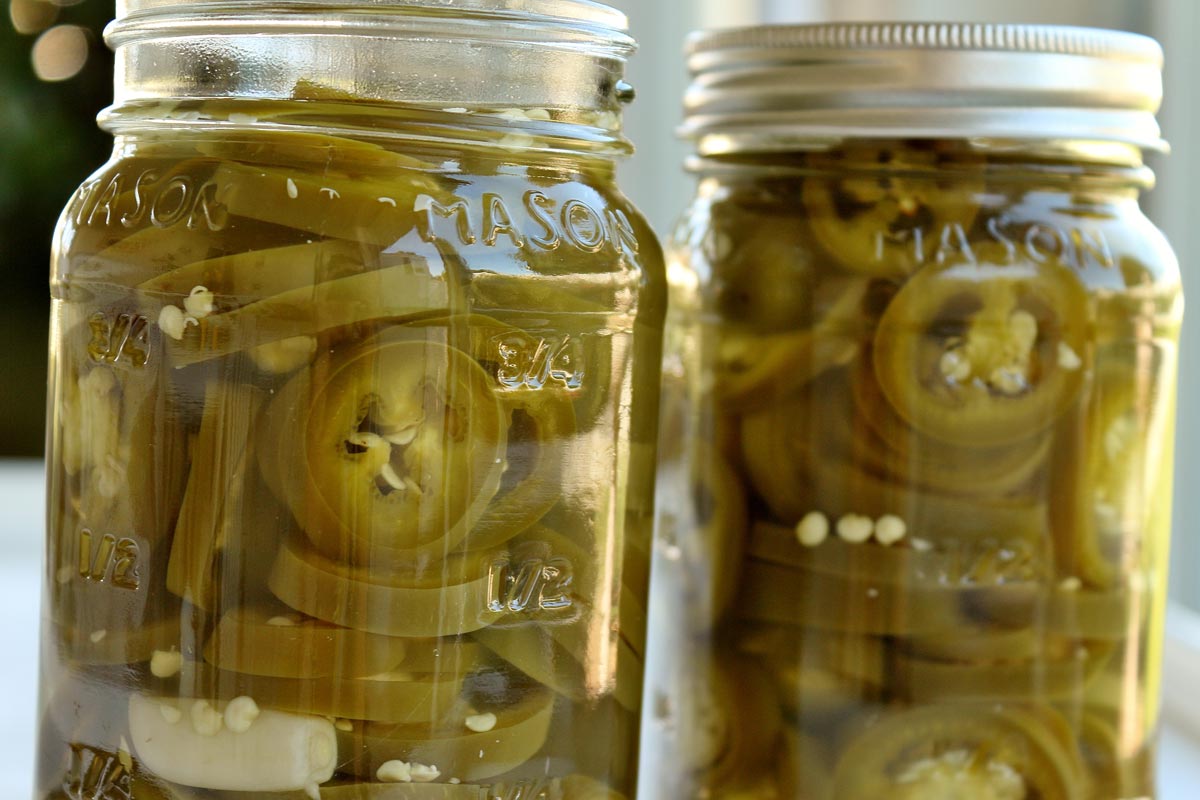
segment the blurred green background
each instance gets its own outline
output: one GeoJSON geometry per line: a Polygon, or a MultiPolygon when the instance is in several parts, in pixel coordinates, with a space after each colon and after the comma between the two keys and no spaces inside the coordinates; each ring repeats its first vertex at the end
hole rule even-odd
{"type": "Polygon", "coordinates": [[[109,157],[113,140],[95,126],[95,116],[112,98],[112,55],[103,44],[101,31],[114,12],[112,0],[87,0],[57,3],[46,0],[4,0],[6,18],[0,25],[0,252],[7,288],[0,300],[0,341],[7,343],[0,359],[0,456],[38,456],[42,449],[48,302],[48,263],[50,242],[57,217],[74,189],[109,157]]]}

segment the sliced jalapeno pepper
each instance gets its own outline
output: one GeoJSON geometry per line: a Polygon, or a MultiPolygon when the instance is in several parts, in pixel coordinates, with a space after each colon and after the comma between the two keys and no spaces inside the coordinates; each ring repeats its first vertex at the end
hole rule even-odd
{"type": "Polygon", "coordinates": [[[723,328],[715,338],[716,358],[714,389],[724,403],[735,408],[759,408],[802,387],[832,369],[851,362],[860,349],[864,334],[861,318],[869,284],[862,280],[824,283],[818,291],[832,295],[823,313],[810,327],[791,331],[764,335],[744,328],[723,328]]]}
{"type": "Polygon", "coordinates": [[[1079,726],[1079,740],[1084,759],[1093,778],[1093,785],[1106,796],[1123,797],[1152,796],[1156,782],[1156,770],[1148,740],[1141,748],[1133,748],[1123,741],[1118,727],[1120,723],[1118,715],[1095,709],[1087,709],[1079,726]]]}
{"type": "Polygon", "coordinates": [[[770,214],[767,210],[741,208],[734,200],[714,207],[712,211],[712,227],[704,249],[712,274],[707,285],[712,294],[707,303],[717,312],[724,324],[765,332],[808,328],[819,315],[818,276],[809,232],[794,218],[770,214]]]}
{"type": "Polygon", "coordinates": [[[841,752],[834,778],[834,796],[841,800],[875,800],[892,797],[898,800],[924,800],[945,795],[983,800],[1017,800],[1034,797],[1044,800],[1083,800],[1087,785],[1081,758],[1066,722],[1050,707],[958,704],[930,705],[888,714],[868,726],[841,752]]]}
{"type": "Polygon", "coordinates": [[[267,602],[256,605],[245,605],[225,613],[205,647],[205,659],[219,669],[259,676],[298,679],[325,678],[333,676],[360,678],[396,670],[416,672],[407,665],[401,666],[405,660],[407,640],[395,637],[384,637],[340,627],[298,615],[280,604],[267,602]]]}
{"type": "Polygon", "coordinates": [[[502,614],[489,608],[489,581],[485,556],[449,558],[437,565],[404,573],[391,566],[385,570],[348,566],[326,558],[302,542],[290,539],[282,546],[268,581],[271,591],[288,606],[309,616],[338,625],[381,635],[419,638],[452,636],[480,629],[497,621],[502,614]]]}
{"type": "Polygon", "coordinates": [[[744,418],[742,429],[742,458],[756,490],[779,521],[795,524],[815,510],[836,521],[846,515],[863,515],[875,520],[893,514],[906,522],[909,535],[928,541],[975,539],[1041,542],[1047,540],[1047,508],[1031,498],[968,498],[918,488],[880,478],[866,467],[879,453],[858,454],[863,441],[837,417],[851,412],[834,406],[824,413],[814,399],[829,391],[837,391],[835,383],[845,377],[832,375],[814,385],[793,402],[780,403],[744,418]]]}
{"type": "Polygon", "coordinates": [[[583,775],[571,775],[562,780],[563,800],[627,800],[624,795],[612,789],[605,784],[593,778],[583,775]]]}
{"type": "Polygon", "coordinates": [[[817,176],[804,180],[802,197],[809,224],[828,257],[845,270],[898,279],[911,273],[922,263],[935,256],[947,236],[955,246],[966,239],[979,210],[976,194],[984,188],[978,162],[963,152],[952,152],[940,144],[902,143],[856,143],[810,157],[810,167],[844,173],[862,164],[861,173],[838,178],[817,176]]]}
{"type": "Polygon", "coordinates": [[[1004,660],[965,663],[900,657],[895,665],[893,688],[914,703],[945,702],[960,700],[1003,700],[1014,701],[1033,699],[1049,702],[1081,703],[1090,681],[1109,663],[1114,649],[1108,645],[1069,644],[1066,651],[1052,655],[1046,651],[1026,661],[1004,660]]]}
{"type": "Polygon", "coordinates": [[[472,549],[485,549],[502,545],[540,521],[562,497],[562,474],[569,445],[580,427],[580,414],[575,410],[576,390],[541,383],[535,387],[507,380],[507,367],[497,356],[499,350],[513,342],[529,342],[530,334],[492,317],[478,314],[466,314],[445,318],[434,318],[413,322],[412,327],[444,328],[450,343],[471,354],[486,371],[497,376],[496,392],[508,426],[502,457],[503,477],[496,494],[473,526],[468,544],[472,549]]]}
{"type": "Polygon", "coordinates": [[[263,707],[294,713],[352,720],[376,720],[404,724],[437,724],[455,708],[463,688],[466,672],[437,675],[417,675],[400,672],[387,672],[363,678],[323,677],[319,679],[269,677],[215,669],[205,665],[194,665],[183,669],[178,682],[178,695],[227,702],[242,696],[251,697],[263,707]]]}
{"type": "MultiPolygon", "coordinates": [[[[46,581],[54,597],[54,626],[64,656],[85,663],[134,663],[146,657],[145,648],[152,642],[140,628],[157,626],[179,611],[179,604],[158,580],[150,578],[165,569],[170,550],[171,530],[183,500],[187,438],[183,421],[168,407],[171,401],[151,363],[151,352],[136,330],[112,331],[109,318],[81,320],[69,310],[62,323],[82,342],[92,341],[87,353],[59,354],[53,366],[61,394],[51,430],[54,473],[47,511],[50,533],[46,581]],[[132,648],[123,662],[119,647],[132,648]]],[[[130,325],[136,314],[121,316],[130,325]]]]}
{"type": "MultiPolygon", "coordinates": [[[[320,800],[481,800],[485,787],[475,784],[423,783],[386,783],[378,782],[364,783],[356,780],[348,782],[336,779],[331,782],[320,785],[320,800]]],[[[254,800],[311,800],[311,795],[304,791],[278,793],[254,792],[254,800]]],[[[248,800],[245,792],[228,792],[215,795],[222,800],[248,800]]]]}
{"type": "Polygon", "coordinates": [[[377,251],[334,240],[236,255],[194,264],[144,286],[142,303],[149,315],[161,322],[175,366],[184,366],[247,350],[262,367],[274,349],[299,341],[311,342],[309,357],[316,351],[317,338],[370,322],[410,320],[424,316],[445,316],[450,305],[447,284],[433,275],[442,269],[418,257],[380,256],[377,251]],[[161,317],[168,309],[197,288],[214,294],[213,312],[198,318],[184,316],[179,328],[171,331],[161,317]],[[250,274],[258,288],[243,295],[240,284],[250,274]],[[241,304],[244,296],[257,298],[252,302],[241,304]]]}
{"type": "Polygon", "coordinates": [[[833,537],[815,547],[800,545],[795,529],[758,522],[752,530],[748,551],[753,558],[762,562],[845,579],[853,578],[876,585],[883,584],[902,589],[906,587],[927,589],[981,588],[991,586],[1024,586],[1030,598],[1042,591],[1049,574],[1047,568],[1040,563],[1040,547],[1023,539],[946,540],[916,544],[911,539],[888,547],[872,542],[852,543],[833,537]]]}
{"type": "Polygon", "coordinates": [[[580,652],[580,641],[586,634],[579,630],[579,625],[560,625],[540,623],[536,626],[510,626],[494,625],[472,633],[473,638],[535,681],[576,702],[588,702],[612,693],[619,704],[631,712],[640,709],[640,693],[642,660],[621,636],[615,643],[616,659],[611,682],[608,675],[586,670],[589,654],[580,652]]]}
{"type": "MultiPolygon", "coordinates": [[[[242,132],[237,135],[207,138],[197,143],[197,150],[215,159],[245,163],[249,165],[284,165],[358,178],[370,178],[393,171],[429,169],[429,164],[411,156],[392,151],[378,145],[350,138],[289,131],[286,137],[271,133],[242,132]]],[[[260,119],[272,116],[261,104],[256,104],[255,111],[260,119]]]]}
{"type": "Polygon", "coordinates": [[[248,166],[224,161],[214,171],[215,196],[231,214],[300,230],[316,236],[336,238],[388,248],[416,230],[424,216],[425,209],[419,207],[419,198],[445,197],[434,178],[416,170],[389,173],[397,177],[386,182],[373,177],[365,178],[248,166]]]}
{"type": "Polygon", "coordinates": [[[56,639],[64,648],[64,656],[80,664],[93,665],[129,665],[149,662],[156,651],[179,651],[181,643],[181,625],[178,615],[170,614],[162,618],[150,620],[129,620],[123,626],[97,627],[83,619],[80,626],[58,626],[56,639]]]}
{"type": "Polygon", "coordinates": [[[1171,452],[1161,448],[1171,438],[1146,424],[1160,425],[1172,417],[1169,406],[1175,402],[1173,390],[1164,385],[1161,392],[1154,392],[1141,379],[1144,368],[1165,376],[1164,353],[1153,345],[1108,346],[1097,353],[1097,374],[1083,409],[1059,426],[1063,443],[1054,461],[1052,514],[1059,534],[1055,539],[1057,566],[1063,578],[1075,577],[1098,589],[1121,589],[1119,577],[1142,573],[1146,550],[1158,530],[1169,524],[1171,483],[1160,478],[1171,462],[1171,452]]]}
{"type": "Polygon", "coordinates": [[[262,585],[254,580],[241,583],[242,575],[261,574],[274,558],[270,541],[273,525],[254,525],[264,520],[258,514],[269,513],[253,490],[262,485],[253,478],[252,430],[264,400],[263,394],[249,385],[231,385],[214,380],[206,386],[204,415],[192,449],[192,466],[188,476],[188,485],[172,542],[165,583],[173,594],[207,611],[214,611],[225,577],[249,588],[262,585]]]}
{"type": "Polygon", "coordinates": [[[970,606],[985,606],[998,601],[998,597],[1016,590],[994,587],[951,590],[914,590],[883,584],[873,585],[868,574],[854,578],[842,578],[816,573],[806,573],[750,560],[745,570],[744,585],[737,607],[743,620],[797,626],[812,630],[871,635],[904,636],[927,634],[946,634],[970,623],[970,606]]]}
{"type": "Polygon", "coordinates": [[[490,730],[483,732],[471,731],[461,716],[438,726],[398,725],[379,722],[355,723],[349,731],[338,731],[339,755],[344,761],[342,768],[361,777],[374,779],[380,767],[388,761],[397,760],[435,766],[442,775],[452,776],[469,783],[494,777],[512,770],[537,755],[545,743],[551,722],[555,695],[549,690],[530,691],[509,707],[495,710],[496,723],[490,730]]]}
{"type": "Polygon", "coordinates": [[[1038,434],[1053,424],[1079,395],[1083,383],[1089,320],[1089,300],[1077,275],[1061,262],[1013,261],[1001,247],[980,247],[974,261],[962,260],[926,267],[910,280],[887,308],[874,339],[874,364],[880,387],[900,416],[920,432],[953,445],[980,447],[1007,445],[1038,434]]]}
{"type": "MultiPolygon", "coordinates": [[[[854,369],[852,380],[856,419],[866,423],[853,429],[853,434],[863,444],[854,451],[871,469],[896,480],[935,491],[972,496],[1003,497],[1027,490],[1046,463],[1053,439],[1049,436],[1033,436],[1017,442],[988,447],[966,447],[950,444],[917,431],[901,419],[880,390],[869,353],[854,369]]],[[[850,429],[850,415],[826,404],[821,405],[822,420],[832,426],[850,429]]],[[[827,391],[822,397],[829,399],[838,395],[827,391]]]]}
{"type": "Polygon", "coordinates": [[[259,452],[264,474],[270,473],[306,534],[320,551],[333,558],[371,564],[377,571],[389,563],[402,564],[421,556],[444,556],[462,545],[500,487],[507,430],[490,378],[467,354],[441,343],[429,329],[406,332],[404,338],[374,342],[320,356],[311,369],[295,377],[278,395],[270,410],[273,444],[259,452]],[[285,431],[303,431],[301,436],[287,437],[285,431]]]}
{"type": "Polygon", "coordinates": [[[776,690],[780,706],[790,718],[803,720],[807,729],[830,729],[857,708],[882,701],[887,680],[889,647],[885,639],[879,637],[822,633],[814,630],[801,631],[785,625],[741,623],[742,632],[736,640],[738,650],[756,658],[766,667],[776,690]]]}

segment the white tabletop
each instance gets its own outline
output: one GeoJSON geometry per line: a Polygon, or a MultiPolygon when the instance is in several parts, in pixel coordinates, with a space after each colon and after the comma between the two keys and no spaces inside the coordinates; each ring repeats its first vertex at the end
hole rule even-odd
{"type": "MultiPolygon", "coordinates": [[[[2,796],[7,800],[21,800],[32,796],[32,777],[35,741],[34,733],[37,692],[37,662],[41,590],[40,582],[43,534],[43,471],[39,462],[0,462],[0,627],[7,657],[0,657],[0,685],[6,688],[6,702],[0,703],[0,772],[9,783],[2,796]]],[[[1161,754],[1162,786],[1158,800],[1196,800],[1200,792],[1200,747],[1186,736],[1168,729],[1165,733],[1161,754]]]]}

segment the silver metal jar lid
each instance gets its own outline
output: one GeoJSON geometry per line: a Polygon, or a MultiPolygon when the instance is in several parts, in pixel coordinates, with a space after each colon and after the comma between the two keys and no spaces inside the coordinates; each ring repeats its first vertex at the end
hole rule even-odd
{"type": "Polygon", "coordinates": [[[1156,117],[1163,95],[1163,50],[1155,40],[1141,35],[1108,30],[1057,26],[939,23],[844,23],[819,25],[769,26],[698,33],[690,39],[688,52],[693,81],[685,97],[684,137],[697,140],[701,155],[789,149],[848,138],[956,138],[1012,140],[1080,140],[1123,143],[1153,150],[1167,150],[1156,117]]]}

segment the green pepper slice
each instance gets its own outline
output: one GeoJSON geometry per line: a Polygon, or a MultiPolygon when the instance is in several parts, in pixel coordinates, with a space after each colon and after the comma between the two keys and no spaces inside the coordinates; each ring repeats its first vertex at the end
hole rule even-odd
{"type": "Polygon", "coordinates": [[[588,669],[590,660],[581,650],[579,641],[584,635],[577,625],[558,625],[541,623],[537,625],[516,626],[494,625],[475,632],[472,637],[494,653],[540,684],[577,703],[594,702],[610,693],[623,708],[635,712],[640,709],[642,659],[621,636],[615,641],[615,669],[611,671],[612,680],[595,668],[588,669]]]}
{"type": "Polygon", "coordinates": [[[1026,586],[1033,592],[1040,591],[1048,575],[1040,560],[1040,549],[1028,541],[999,539],[924,541],[918,544],[911,540],[886,547],[874,542],[850,543],[835,536],[815,547],[801,545],[793,528],[759,522],[752,529],[748,548],[749,556],[762,562],[845,579],[858,576],[863,580],[896,588],[943,589],[996,586],[1026,586]]]}
{"type": "Polygon", "coordinates": [[[308,343],[308,361],[316,353],[317,339],[371,323],[404,321],[432,315],[445,316],[450,305],[446,281],[434,276],[442,267],[412,255],[380,256],[377,251],[335,240],[250,252],[190,265],[142,287],[142,304],[148,314],[158,320],[176,366],[185,366],[248,350],[260,368],[277,373],[269,365],[277,350],[308,343]],[[214,311],[198,318],[185,316],[177,331],[162,323],[171,306],[187,305],[187,294],[194,290],[212,292],[214,311]],[[249,281],[256,289],[241,285],[249,281]],[[256,298],[243,304],[244,297],[256,298]]]}
{"type": "Polygon", "coordinates": [[[810,233],[793,218],[774,214],[763,208],[743,208],[732,200],[712,208],[710,231],[703,249],[711,274],[708,284],[712,293],[706,304],[713,308],[726,326],[743,327],[760,332],[785,331],[809,327],[820,316],[819,271],[814,259],[810,233]]]}
{"type": "MultiPolygon", "coordinates": [[[[812,511],[824,512],[832,521],[853,513],[874,519],[893,514],[905,520],[910,536],[930,542],[976,539],[1040,542],[1046,540],[1047,514],[1045,505],[1031,498],[971,498],[918,488],[883,478],[869,469],[870,462],[879,456],[867,446],[871,443],[838,418],[851,414],[850,407],[822,409],[816,399],[828,391],[837,396],[839,383],[845,376],[831,375],[808,388],[805,393],[792,402],[781,403],[742,418],[742,458],[753,485],[777,520],[795,525],[812,511]]],[[[843,392],[847,405],[853,401],[843,392]]]]}
{"type": "Polygon", "coordinates": [[[527,622],[514,617],[472,633],[471,637],[534,680],[575,701],[593,703],[611,693],[621,707],[636,712],[640,706],[640,689],[646,625],[645,612],[625,584],[621,586],[620,598],[608,630],[617,630],[617,636],[597,635],[588,623],[600,616],[596,606],[612,603],[606,589],[597,583],[595,554],[570,538],[538,524],[511,546],[512,558],[558,571],[553,593],[562,595],[553,599],[562,609],[536,611],[527,622]]]}
{"type": "Polygon", "coordinates": [[[277,526],[256,524],[271,521],[272,504],[263,502],[261,484],[253,475],[252,431],[264,401],[264,394],[248,385],[231,385],[215,379],[205,387],[205,406],[200,428],[194,440],[187,489],[175,528],[166,575],[166,586],[173,594],[206,611],[216,610],[221,603],[220,590],[227,583],[251,588],[260,584],[244,577],[262,574],[272,559],[271,532],[277,526]]]}
{"type": "Polygon", "coordinates": [[[338,752],[343,761],[342,769],[363,778],[374,779],[380,766],[391,759],[436,766],[442,775],[456,777],[468,783],[495,777],[518,767],[537,755],[545,743],[553,715],[555,694],[548,690],[535,690],[521,697],[518,702],[494,712],[496,719],[494,727],[484,732],[471,731],[466,725],[463,716],[455,717],[440,725],[399,725],[380,722],[354,723],[350,730],[340,730],[338,752]]]}
{"type": "Polygon", "coordinates": [[[811,167],[846,177],[809,177],[803,183],[802,198],[809,225],[830,260],[845,270],[890,278],[903,278],[948,245],[959,246],[973,225],[980,207],[975,195],[984,188],[979,164],[964,153],[953,153],[937,143],[925,146],[915,142],[885,143],[849,143],[832,152],[815,154],[808,159],[811,167]],[[947,174],[956,167],[958,174],[947,174]]]}
{"type": "Polygon", "coordinates": [[[296,614],[276,601],[244,605],[225,613],[205,647],[204,656],[209,663],[222,670],[266,677],[305,679],[340,677],[362,678],[395,670],[415,671],[402,664],[406,659],[407,639],[380,636],[340,627],[296,614]]]}
{"type": "Polygon", "coordinates": [[[500,487],[507,427],[490,378],[468,355],[439,341],[435,331],[428,329],[406,331],[403,338],[372,342],[322,355],[309,370],[299,374],[280,392],[270,409],[269,444],[260,451],[260,465],[270,484],[278,486],[297,520],[315,546],[329,557],[382,569],[389,564],[410,563],[421,555],[443,557],[462,545],[500,487]]]}
{"type": "Polygon", "coordinates": [[[950,589],[915,589],[872,582],[868,574],[844,578],[817,573],[808,573],[750,560],[745,568],[743,588],[737,606],[741,619],[748,622],[780,624],[821,631],[881,636],[943,635],[970,624],[973,616],[996,605],[1005,605],[1014,594],[1017,602],[1029,603],[1033,588],[1026,586],[1012,587],[996,586],[950,589]]]}
{"type": "MultiPolygon", "coordinates": [[[[476,784],[422,783],[365,783],[357,781],[346,782],[336,779],[331,782],[320,785],[320,800],[482,800],[486,788],[476,784]]],[[[252,800],[312,800],[311,795],[304,791],[290,792],[255,792],[252,800]]],[[[221,800],[250,800],[246,792],[225,792],[214,795],[221,800]]]]}
{"type": "Polygon", "coordinates": [[[887,714],[866,727],[840,754],[834,777],[834,796],[841,800],[927,800],[932,797],[954,796],[982,800],[1018,800],[1034,797],[1044,800],[1083,800],[1087,785],[1080,754],[1063,717],[1049,707],[958,703],[929,705],[887,714]]]}
{"type": "Polygon", "coordinates": [[[1151,741],[1146,739],[1139,748],[1132,748],[1120,733],[1120,715],[1090,708],[1085,711],[1080,727],[1079,741],[1085,762],[1093,779],[1092,783],[1098,796],[1125,797],[1153,796],[1156,781],[1156,772],[1151,741]]]}
{"type": "Polygon", "coordinates": [[[231,162],[219,163],[213,174],[217,197],[231,214],[295,229],[317,236],[335,238],[388,248],[419,228],[425,209],[420,207],[419,199],[445,198],[434,178],[416,169],[388,171],[383,179],[375,175],[365,178],[249,166],[231,162]]]}
{"type": "Polygon", "coordinates": [[[864,304],[870,287],[866,280],[824,282],[817,291],[830,296],[823,304],[823,313],[811,326],[791,331],[764,333],[740,327],[724,327],[713,335],[716,363],[712,387],[724,405],[734,408],[760,408],[803,387],[832,369],[850,363],[859,352],[865,334],[861,320],[864,304]]]}
{"type": "MultiPolygon", "coordinates": [[[[45,578],[53,597],[54,627],[64,656],[86,663],[133,663],[143,660],[153,639],[139,629],[158,626],[179,611],[179,604],[154,577],[166,568],[174,522],[183,500],[188,444],[184,422],[174,410],[149,346],[132,326],[123,332],[109,327],[112,318],[99,315],[84,319],[80,308],[71,304],[60,322],[66,334],[89,349],[65,349],[54,357],[58,412],[52,422],[49,443],[52,478],[47,510],[50,535],[45,578]],[[123,646],[131,647],[124,662],[118,648],[123,646]]],[[[133,313],[120,316],[132,325],[133,313]]]]}
{"type": "Polygon", "coordinates": [[[1157,385],[1142,378],[1147,373],[1167,376],[1166,354],[1158,345],[1144,344],[1108,345],[1097,353],[1096,377],[1079,412],[1066,418],[1060,428],[1063,444],[1054,462],[1052,514],[1059,534],[1054,541],[1060,575],[1078,578],[1092,588],[1113,589],[1141,574],[1154,557],[1146,552],[1169,523],[1172,485],[1161,477],[1172,462],[1172,452],[1161,444],[1170,440],[1159,427],[1174,416],[1173,376],[1157,385]]]}
{"type": "Polygon", "coordinates": [[[952,445],[993,448],[1037,435],[1052,425],[1078,396],[1083,384],[1088,338],[1089,301],[1080,279],[1068,266],[1058,262],[1013,261],[1001,247],[979,247],[974,260],[959,260],[925,268],[908,282],[884,313],[874,339],[874,368],[883,393],[902,418],[919,431],[952,445]]]}
{"type": "MultiPolygon", "coordinates": [[[[874,373],[872,357],[868,354],[853,370],[852,384],[856,418],[864,423],[851,430],[850,414],[840,413],[819,399],[821,419],[840,429],[839,434],[847,439],[857,437],[855,453],[874,471],[893,479],[935,491],[961,495],[1003,497],[1028,491],[1035,478],[1047,463],[1053,437],[1039,436],[991,447],[966,447],[950,444],[917,431],[902,420],[884,396],[874,373]]],[[[820,396],[827,401],[842,395],[826,391],[820,396]]]]}
{"type": "Polygon", "coordinates": [[[472,313],[447,317],[435,317],[410,323],[413,328],[444,329],[449,343],[470,354],[495,380],[495,390],[508,426],[502,458],[503,477],[496,494],[474,525],[467,545],[475,550],[500,546],[536,525],[562,497],[562,474],[568,450],[581,424],[575,405],[578,393],[574,390],[543,384],[535,388],[523,383],[514,386],[497,354],[501,347],[512,341],[528,342],[530,335],[521,329],[490,316],[472,313]]]}
{"type": "MultiPolygon", "coordinates": [[[[349,138],[293,131],[284,136],[277,133],[240,132],[235,136],[224,135],[203,140],[197,143],[197,150],[215,159],[238,162],[253,166],[266,164],[273,165],[301,166],[314,171],[359,178],[372,178],[396,170],[426,170],[429,164],[411,156],[389,150],[376,144],[349,138]]],[[[255,103],[260,119],[266,117],[262,104],[255,103]]]]}
{"type": "Polygon", "coordinates": [[[241,696],[253,697],[262,707],[282,711],[351,720],[381,721],[399,724],[438,724],[456,708],[467,674],[463,672],[431,675],[419,675],[402,672],[387,672],[360,678],[322,677],[318,679],[270,677],[215,669],[205,664],[186,665],[179,678],[177,691],[173,680],[167,684],[172,687],[168,694],[227,702],[241,696]]]}
{"type": "Polygon", "coordinates": [[[971,663],[900,657],[894,665],[893,688],[914,704],[962,700],[987,701],[1017,701],[1034,698],[1044,701],[1081,703],[1091,682],[1110,661],[1114,650],[1111,645],[1072,644],[1068,642],[1061,653],[1043,652],[1028,660],[1001,660],[971,663]]]}
{"type": "Polygon", "coordinates": [[[405,571],[351,566],[326,558],[304,542],[292,538],[283,543],[268,579],[268,584],[275,596],[292,608],[314,618],[338,625],[381,635],[418,638],[452,636],[481,629],[497,621],[503,615],[489,609],[490,581],[484,555],[450,557],[437,565],[405,571]]]}
{"type": "Polygon", "coordinates": [[[882,637],[824,633],[814,630],[800,632],[786,624],[743,624],[735,641],[738,651],[756,659],[766,668],[777,693],[780,706],[789,718],[802,720],[810,728],[827,728],[834,726],[858,708],[881,702],[888,679],[889,645],[882,637]]]}

